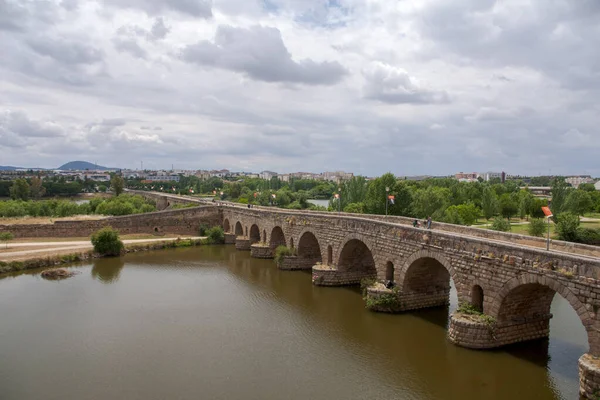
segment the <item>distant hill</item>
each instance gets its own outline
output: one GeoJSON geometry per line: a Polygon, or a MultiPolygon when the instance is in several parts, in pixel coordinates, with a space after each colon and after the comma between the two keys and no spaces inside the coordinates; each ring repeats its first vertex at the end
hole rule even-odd
{"type": "Polygon", "coordinates": [[[21,169],[19,167],[7,166],[0,166],[0,170],[6,170],[13,171],[17,169],[21,169]]]}
{"type": "Polygon", "coordinates": [[[58,168],[60,170],[104,170],[115,169],[113,168],[109,168],[91,163],[84,161],[74,161],[66,163],[58,168]]]}

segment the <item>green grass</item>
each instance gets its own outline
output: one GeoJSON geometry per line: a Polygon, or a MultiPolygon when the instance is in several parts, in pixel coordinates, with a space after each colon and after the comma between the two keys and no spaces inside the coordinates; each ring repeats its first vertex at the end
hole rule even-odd
{"type": "Polygon", "coordinates": [[[587,213],[583,215],[588,218],[593,218],[600,219],[600,212],[593,212],[591,213],[587,213]]]}
{"type": "MultiPolygon", "coordinates": [[[[529,235],[528,230],[528,224],[524,224],[520,225],[511,225],[511,229],[510,233],[525,235],[529,235]]],[[[600,229],[600,222],[581,222],[580,226],[584,228],[595,229],[600,229]]],[[[554,228],[556,227],[552,222],[550,225],[550,236],[552,239],[556,239],[554,228]]],[[[490,226],[475,226],[473,227],[484,229],[490,229],[490,226]]],[[[546,237],[546,232],[543,237],[546,237]]]]}

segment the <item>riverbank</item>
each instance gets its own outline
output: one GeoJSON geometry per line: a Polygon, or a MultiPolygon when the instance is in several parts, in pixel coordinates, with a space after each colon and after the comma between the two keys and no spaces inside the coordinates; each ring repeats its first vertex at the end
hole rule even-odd
{"type": "MultiPolygon", "coordinates": [[[[66,264],[88,260],[94,258],[105,258],[93,251],[93,247],[90,243],[74,248],[71,246],[67,248],[41,249],[41,252],[34,253],[30,250],[28,254],[21,254],[20,256],[6,257],[2,257],[2,261],[0,261],[0,274],[50,267],[55,267],[66,264]]],[[[190,247],[206,244],[206,237],[176,237],[178,238],[147,240],[124,240],[125,248],[123,253],[134,253],[143,251],[158,250],[169,248],[190,247]]]]}

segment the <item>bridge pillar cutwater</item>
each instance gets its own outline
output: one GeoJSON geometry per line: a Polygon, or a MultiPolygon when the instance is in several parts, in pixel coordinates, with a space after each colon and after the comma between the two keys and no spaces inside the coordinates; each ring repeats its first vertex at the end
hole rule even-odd
{"type": "Polygon", "coordinates": [[[281,270],[286,270],[290,271],[297,270],[311,270],[316,263],[318,262],[313,259],[299,257],[297,256],[284,256],[282,262],[277,266],[281,270]]]}
{"type": "Polygon", "coordinates": [[[581,398],[588,399],[597,399],[600,394],[600,359],[586,352],[579,360],[579,380],[580,386],[579,391],[581,398]]]}
{"type": "Polygon", "coordinates": [[[362,279],[375,278],[375,274],[359,270],[347,270],[349,271],[339,270],[337,266],[329,265],[323,265],[319,264],[312,267],[312,281],[315,286],[347,286],[360,285],[362,279]]]}
{"type": "Polygon", "coordinates": [[[446,306],[449,302],[449,288],[443,287],[427,292],[415,292],[403,293],[397,286],[393,288],[387,288],[381,283],[377,283],[367,288],[365,300],[367,308],[373,311],[391,313],[395,313],[427,308],[446,306]]]}
{"type": "Polygon", "coordinates": [[[251,249],[250,240],[248,237],[242,236],[237,236],[235,240],[235,244],[236,250],[246,251],[250,251],[251,249]]]}
{"type": "Polygon", "coordinates": [[[224,236],[224,244],[236,244],[236,235],[233,233],[225,233],[224,236]]]}
{"type": "Polygon", "coordinates": [[[250,246],[251,253],[251,257],[255,258],[268,259],[272,259],[274,258],[272,249],[271,248],[268,244],[260,242],[261,243],[255,243],[250,246]]]}
{"type": "Polygon", "coordinates": [[[500,347],[516,343],[549,337],[549,324],[552,314],[541,315],[520,320],[508,321],[498,323],[492,318],[482,315],[467,315],[459,313],[454,313],[451,317],[448,333],[448,337],[451,342],[459,346],[476,349],[487,349],[500,347]]]}

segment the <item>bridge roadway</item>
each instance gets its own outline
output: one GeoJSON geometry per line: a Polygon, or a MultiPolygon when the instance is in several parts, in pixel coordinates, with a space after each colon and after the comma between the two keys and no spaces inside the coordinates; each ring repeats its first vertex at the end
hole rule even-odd
{"type": "Polygon", "coordinates": [[[450,279],[455,283],[459,302],[482,313],[477,315],[455,312],[451,317],[448,333],[449,340],[457,345],[477,349],[496,348],[514,343],[543,338],[549,336],[550,305],[556,292],[567,300],[579,316],[588,336],[589,351],[579,359],[580,393],[585,398],[594,398],[600,391],[600,311],[600,253],[597,247],[554,241],[550,251],[545,251],[545,241],[541,239],[486,230],[439,223],[434,223],[431,230],[412,227],[412,218],[300,211],[263,207],[248,208],[223,202],[212,203],[188,197],[147,193],[159,200],[165,206],[179,202],[192,202],[215,205],[221,215],[227,241],[240,250],[250,250],[253,257],[272,258],[277,247],[283,245],[293,248],[294,255],[283,258],[279,265],[281,269],[312,269],[312,284],[327,286],[355,285],[367,279],[376,280],[367,290],[366,300],[368,308],[383,312],[404,312],[422,308],[443,306],[449,303],[450,279]],[[394,288],[385,288],[383,281],[394,281],[394,288]]]}

